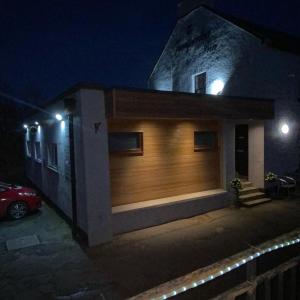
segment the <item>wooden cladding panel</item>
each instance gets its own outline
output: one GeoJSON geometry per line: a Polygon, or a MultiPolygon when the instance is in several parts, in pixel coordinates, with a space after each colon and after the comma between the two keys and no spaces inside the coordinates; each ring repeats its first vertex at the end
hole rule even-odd
{"type": "Polygon", "coordinates": [[[220,187],[220,147],[221,143],[220,126],[216,121],[183,121],[161,120],[157,121],[149,120],[112,120],[108,122],[109,132],[128,132],[132,131],[137,132],[143,132],[144,144],[144,152],[143,156],[127,156],[114,154],[110,154],[110,171],[112,202],[113,206],[149,200],[218,188],[220,187]],[[214,150],[194,151],[194,131],[214,131],[218,132],[218,147],[214,150]]]}
{"type": "Polygon", "coordinates": [[[249,99],[233,97],[205,95],[201,95],[185,93],[150,91],[129,90],[115,89],[107,93],[106,102],[107,118],[124,119],[128,118],[151,119],[200,119],[204,120],[221,119],[270,119],[274,118],[274,106],[272,100],[262,99],[249,99]]]}

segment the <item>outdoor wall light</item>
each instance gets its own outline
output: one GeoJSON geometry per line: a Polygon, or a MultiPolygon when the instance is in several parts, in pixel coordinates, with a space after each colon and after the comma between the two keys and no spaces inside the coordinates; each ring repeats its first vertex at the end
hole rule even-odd
{"type": "Polygon", "coordinates": [[[61,121],[63,118],[61,114],[57,113],[55,116],[56,120],[61,121]]]}
{"type": "Polygon", "coordinates": [[[27,129],[28,127],[27,123],[26,125],[25,123],[23,126],[24,129],[27,129]]]}
{"type": "Polygon", "coordinates": [[[212,82],[211,87],[211,94],[216,95],[217,95],[221,94],[224,88],[224,82],[221,80],[216,80],[212,82]]]}
{"type": "Polygon", "coordinates": [[[35,121],[34,123],[35,125],[39,125],[39,122],[35,121]]]}
{"type": "Polygon", "coordinates": [[[65,121],[61,121],[60,126],[63,131],[65,128],[65,121]]]}
{"type": "Polygon", "coordinates": [[[289,127],[286,123],[282,125],[281,128],[281,132],[286,135],[288,134],[290,129],[289,128],[289,127]]]}

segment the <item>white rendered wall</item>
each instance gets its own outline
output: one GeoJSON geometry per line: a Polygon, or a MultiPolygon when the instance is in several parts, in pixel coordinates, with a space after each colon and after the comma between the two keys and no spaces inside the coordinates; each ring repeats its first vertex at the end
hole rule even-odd
{"type": "Polygon", "coordinates": [[[249,177],[249,181],[253,183],[255,187],[264,188],[264,172],[265,174],[264,167],[264,124],[261,122],[258,122],[249,124],[248,141],[249,147],[248,151],[248,155],[249,159],[248,158],[249,166],[248,171],[249,177]]]}
{"type": "Polygon", "coordinates": [[[79,205],[78,210],[79,216],[82,205],[84,208],[86,226],[85,230],[88,236],[89,246],[92,246],[110,241],[112,238],[111,210],[108,148],[107,135],[107,126],[105,114],[104,92],[97,90],[82,89],[76,93],[80,120],[75,138],[76,174],[77,174],[78,200],[79,205]]]}

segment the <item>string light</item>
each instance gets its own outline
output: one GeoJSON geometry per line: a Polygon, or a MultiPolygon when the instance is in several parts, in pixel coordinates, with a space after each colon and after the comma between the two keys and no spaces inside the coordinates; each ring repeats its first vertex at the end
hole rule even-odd
{"type": "Polygon", "coordinates": [[[196,288],[208,282],[213,280],[217,277],[224,275],[224,274],[242,266],[256,258],[266,253],[268,253],[276,250],[280,248],[289,247],[287,246],[293,245],[297,243],[300,243],[300,236],[296,237],[298,238],[288,240],[278,244],[277,243],[270,247],[265,248],[260,251],[254,253],[254,254],[240,260],[236,263],[232,265],[225,267],[225,269],[219,271],[219,272],[211,274],[207,278],[203,279],[202,279],[197,282],[196,281],[189,285],[186,285],[177,290],[173,290],[170,294],[165,294],[157,298],[156,298],[152,300],[166,299],[170,298],[191,289],[196,288]]]}

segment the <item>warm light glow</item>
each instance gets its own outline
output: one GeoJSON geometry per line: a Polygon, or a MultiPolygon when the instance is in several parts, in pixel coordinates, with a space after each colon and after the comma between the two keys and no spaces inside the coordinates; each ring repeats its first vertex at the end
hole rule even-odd
{"type": "Polygon", "coordinates": [[[221,80],[215,80],[211,85],[211,94],[216,95],[218,95],[223,91],[224,87],[224,82],[221,80]]]}
{"type": "Polygon", "coordinates": [[[281,132],[286,135],[287,134],[289,133],[289,126],[287,124],[283,124],[281,127],[281,132]]]}
{"type": "Polygon", "coordinates": [[[61,121],[63,118],[61,114],[57,113],[55,116],[55,118],[59,121],[61,121]]]}
{"type": "Polygon", "coordinates": [[[24,129],[27,129],[28,127],[27,123],[26,125],[25,123],[23,126],[24,129]]]}
{"type": "Polygon", "coordinates": [[[35,125],[39,125],[39,122],[35,121],[34,123],[35,125]]]}

